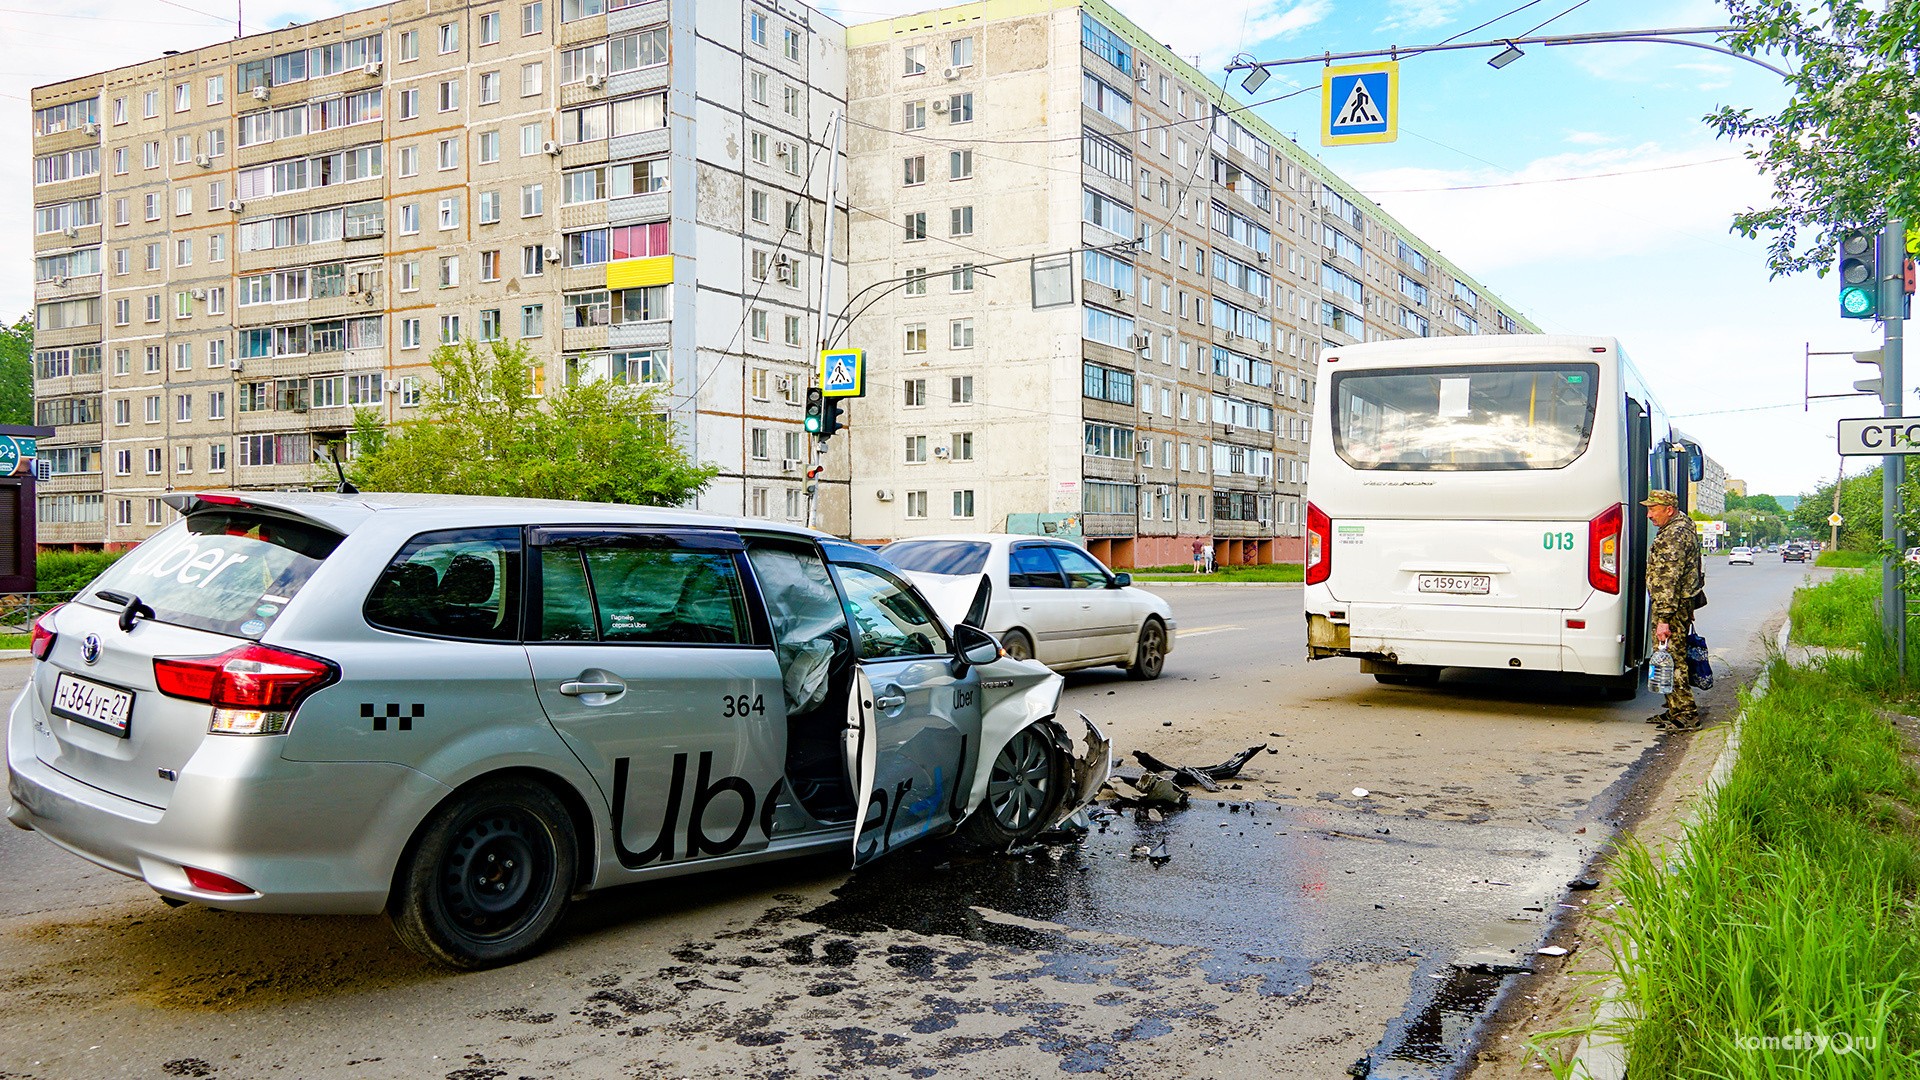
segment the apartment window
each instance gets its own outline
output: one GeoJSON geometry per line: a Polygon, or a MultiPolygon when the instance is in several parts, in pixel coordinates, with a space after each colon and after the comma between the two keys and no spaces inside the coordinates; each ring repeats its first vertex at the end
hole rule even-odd
{"type": "Polygon", "coordinates": [[[765,15],[757,12],[749,13],[748,28],[748,36],[753,43],[764,46],[767,42],[766,30],[767,26],[767,20],[765,15]]]}
{"type": "MultiPolygon", "coordinates": [[[[176,371],[188,371],[192,369],[192,344],[188,342],[176,343],[174,369],[176,371]]],[[[190,417],[184,416],[179,419],[189,419],[190,417]]]]}
{"type": "Polygon", "coordinates": [[[534,62],[523,65],[521,69],[521,96],[534,96],[543,92],[543,62],[534,62]]]}
{"type": "Polygon", "coordinates": [[[903,53],[904,65],[903,76],[912,76],[926,73],[926,46],[922,45],[904,46],[903,53]]]}
{"type": "Polygon", "coordinates": [[[785,342],[791,346],[799,346],[801,342],[801,329],[802,321],[800,317],[795,315],[789,315],[784,318],[785,342]]]}
{"type": "Polygon", "coordinates": [[[755,103],[763,105],[768,104],[768,75],[763,72],[752,72],[749,77],[749,88],[751,100],[755,103]]]}
{"type": "Polygon", "coordinates": [[[903,110],[903,130],[911,132],[924,129],[926,125],[927,108],[925,101],[914,101],[904,103],[903,110]]]}
{"type": "Polygon", "coordinates": [[[974,517],[974,498],[975,492],[971,489],[952,491],[952,517],[956,519],[970,519],[974,517]]]}
{"type": "Polygon", "coordinates": [[[157,118],[159,111],[159,90],[148,90],[143,93],[143,118],[157,118]]]}
{"type": "Polygon", "coordinates": [[[533,217],[540,216],[544,211],[543,185],[539,184],[521,186],[521,217],[533,217]]]}
{"type": "Polygon", "coordinates": [[[972,292],[975,286],[975,269],[973,263],[953,265],[950,276],[950,291],[955,293],[972,292]]]}
{"type": "MultiPolygon", "coordinates": [[[[115,474],[122,476],[130,475],[132,471],[132,452],[128,450],[120,450],[115,453],[115,474]]],[[[125,515],[128,520],[122,523],[130,523],[130,511],[125,515]]]]}
{"type": "Polygon", "coordinates": [[[147,193],[144,197],[144,216],[146,221],[156,221],[160,219],[160,193],[147,193]]]}
{"type": "Polygon", "coordinates": [[[226,258],[225,252],[226,240],[225,234],[219,233],[214,233],[208,236],[208,258],[210,262],[223,262],[226,258]]]}
{"type": "Polygon", "coordinates": [[[497,223],[500,219],[500,199],[497,191],[479,193],[477,197],[477,221],[482,224],[497,223]]]}
{"type": "Polygon", "coordinates": [[[160,322],[161,315],[162,299],[160,294],[151,294],[145,298],[145,322],[160,322]]]}
{"type": "Polygon", "coordinates": [[[227,366],[227,341],[223,338],[214,338],[207,341],[207,360],[209,368],[223,368],[227,366]]]}
{"type": "Polygon", "coordinates": [[[905,240],[909,242],[925,240],[927,236],[927,216],[925,211],[906,213],[903,218],[905,234],[905,240]]]}
{"type": "MultiPolygon", "coordinates": [[[[164,504],[158,498],[150,498],[145,500],[146,504],[146,525],[157,525],[162,524],[163,518],[162,508],[164,504]]],[[[148,471],[156,473],[160,470],[157,467],[148,471]]]]}
{"type": "Polygon", "coordinates": [[[770,339],[769,322],[769,317],[766,309],[754,308],[750,310],[750,333],[754,340],[765,342],[770,339]]]}
{"type": "Polygon", "coordinates": [[[503,333],[501,316],[501,309],[483,309],[480,313],[480,325],[479,340],[486,342],[496,341],[500,339],[503,333]]]}
{"type": "Polygon", "coordinates": [[[112,122],[117,125],[127,123],[127,98],[122,97],[114,99],[112,106],[112,122]]]}
{"type": "Polygon", "coordinates": [[[928,440],[926,435],[910,435],[904,437],[904,459],[906,463],[925,463],[928,459],[928,440]]]}
{"type": "Polygon", "coordinates": [[[399,279],[399,287],[401,292],[409,292],[416,291],[419,287],[419,264],[417,260],[408,260],[398,263],[399,279]]]}
{"type": "Polygon", "coordinates": [[[188,111],[192,108],[190,84],[185,82],[174,85],[174,112],[180,112],[188,111]]]}
{"type": "Polygon", "coordinates": [[[970,92],[951,95],[949,99],[948,118],[950,124],[958,124],[969,123],[974,119],[974,95],[970,92]]]}
{"type": "Polygon", "coordinates": [[[162,400],[159,395],[148,395],[143,400],[143,418],[145,423],[152,424],[161,422],[161,404],[162,400]]]}
{"type": "Polygon", "coordinates": [[[419,405],[421,396],[421,380],[416,376],[405,376],[400,381],[400,404],[404,407],[415,407],[419,405]]]}
{"type": "Polygon", "coordinates": [[[420,231],[419,220],[419,209],[418,204],[404,204],[399,207],[399,225],[398,230],[402,235],[416,234],[420,231]]]}
{"type": "Polygon", "coordinates": [[[114,249],[112,256],[112,264],[115,275],[124,275],[130,272],[130,250],[126,248],[114,249]]]}
{"type": "Polygon", "coordinates": [[[521,337],[528,338],[544,336],[544,306],[539,304],[522,305],[521,312],[521,337]]]}
{"type": "Polygon", "coordinates": [[[521,141],[520,152],[522,157],[532,156],[543,152],[543,128],[541,124],[535,123],[524,125],[520,128],[521,141]]]}
{"type": "Polygon", "coordinates": [[[770,194],[763,191],[755,190],[750,193],[750,214],[753,221],[757,223],[766,224],[770,223],[770,194]]]}
{"type": "Polygon", "coordinates": [[[189,135],[177,135],[174,139],[174,155],[173,160],[175,164],[185,164],[193,158],[193,137],[189,135]]]}
{"type": "Polygon", "coordinates": [[[176,240],[176,267],[184,267],[191,266],[193,261],[192,248],[192,239],[189,237],[176,240]]]}
{"type": "Polygon", "coordinates": [[[487,282],[499,280],[499,250],[490,250],[480,252],[480,268],[481,280],[487,282]]]}
{"type": "Polygon", "coordinates": [[[973,175],[973,150],[956,150],[950,152],[950,180],[970,179],[973,175]]]}
{"type": "Polygon", "coordinates": [[[951,404],[970,404],[973,400],[973,392],[974,376],[955,376],[951,378],[951,404]]]}
{"type": "Polygon", "coordinates": [[[950,348],[955,349],[971,349],[974,345],[974,320],[970,318],[953,320],[950,323],[950,348]]]}
{"type": "Polygon", "coordinates": [[[146,473],[150,475],[159,475],[163,470],[163,451],[160,447],[147,448],[146,455],[146,473]]]}
{"type": "Polygon", "coordinates": [[[458,109],[460,102],[460,89],[461,85],[458,79],[439,82],[437,88],[437,109],[441,112],[448,112],[458,109]]]}
{"type": "Polygon", "coordinates": [[[927,404],[926,393],[926,380],[922,378],[904,380],[904,407],[915,408],[923,407],[927,404]]]}
{"type": "Polygon", "coordinates": [[[419,30],[408,30],[400,33],[398,37],[398,60],[403,62],[417,60],[419,55],[419,30]]]}
{"type": "Polygon", "coordinates": [[[459,47],[459,28],[457,23],[445,23],[438,26],[438,53],[447,54],[457,51],[459,47]]]}
{"type": "Polygon", "coordinates": [[[950,236],[969,236],[973,234],[974,228],[973,206],[950,207],[950,236]]]}
{"type": "Polygon", "coordinates": [[[927,329],[925,323],[907,324],[904,329],[905,344],[904,351],[910,353],[923,353],[927,351],[927,329]]]}
{"type": "Polygon", "coordinates": [[[404,349],[420,348],[421,340],[421,320],[417,318],[400,319],[400,346],[404,349]]]}
{"type": "Polygon", "coordinates": [[[490,12],[479,15],[478,24],[478,45],[498,44],[500,31],[500,17],[498,12],[490,12]]]}
{"type": "Polygon", "coordinates": [[[112,163],[112,170],[115,175],[126,175],[129,171],[127,149],[123,147],[113,149],[111,157],[112,163]]]}
{"type": "Polygon", "coordinates": [[[903,290],[905,294],[910,296],[921,295],[926,295],[928,271],[925,267],[908,269],[904,275],[905,279],[903,290]]]}
{"type": "Polygon", "coordinates": [[[444,315],[440,317],[440,340],[442,344],[448,344],[457,343],[461,338],[461,319],[459,315],[444,315]]]}
{"type": "Polygon", "coordinates": [[[484,105],[498,103],[500,96],[500,73],[495,71],[480,74],[478,81],[478,103],[484,105]]]}
{"type": "Polygon", "coordinates": [[[175,420],[181,422],[187,422],[192,420],[192,394],[178,394],[176,398],[176,411],[175,420]]]}
{"type": "Polygon", "coordinates": [[[438,283],[440,288],[450,288],[459,286],[459,256],[445,256],[438,259],[438,283]]]}
{"type": "Polygon", "coordinates": [[[534,2],[521,5],[521,32],[523,36],[532,36],[544,31],[544,2],[534,2]]]}
{"type": "Polygon", "coordinates": [[[149,271],[157,271],[161,269],[162,247],[158,242],[145,244],[145,269],[149,271]]]}
{"type": "Polygon", "coordinates": [[[783,89],[784,98],[783,109],[789,116],[798,117],[801,111],[801,92],[799,88],[790,86],[783,89]]]}
{"type": "Polygon", "coordinates": [[[951,456],[953,460],[960,461],[974,460],[974,437],[972,432],[955,432],[950,435],[951,456]]]}
{"type": "Polygon", "coordinates": [[[114,351],[114,359],[113,374],[119,376],[129,375],[130,371],[130,349],[120,348],[114,351]]]}
{"type": "Polygon", "coordinates": [[[193,211],[192,191],[190,187],[181,187],[174,190],[174,213],[178,216],[190,215],[193,211]]]}
{"type": "Polygon", "coordinates": [[[459,138],[457,136],[440,140],[438,144],[438,170],[449,170],[457,168],[460,163],[459,138]]]}
{"type": "MultiPolygon", "coordinates": [[[[402,120],[411,119],[417,117],[419,112],[419,90],[415,88],[401,89],[398,96],[399,100],[398,119],[402,120]]],[[[243,131],[242,145],[246,142],[243,131]]]]}
{"type": "Polygon", "coordinates": [[[765,133],[756,131],[750,134],[750,151],[752,159],[755,163],[765,165],[768,161],[769,136],[765,133]]]}
{"type": "Polygon", "coordinates": [[[950,41],[949,54],[952,67],[971,67],[974,62],[974,39],[970,37],[950,41]]]}
{"type": "Polygon", "coordinates": [[[759,460],[766,460],[769,456],[769,434],[768,429],[760,427],[750,428],[750,453],[753,458],[759,460]]]}
{"type": "Polygon", "coordinates": [[[801,204],[793,200],[786,200],[784,208],[784,231],[796,233],[801,231],[801,204]]]}
{"type": "Polygon", "coordinates": [[[783,31],[783,52],[787,59],[794,61],[799,61],[801,57],[801,36],[798,30],[789,28],[783,31]]]}
{"type": "Polygon", "coordinates": [[[925,519],[928,515],[928,492],[923,491],[909,491],[905,493],[905,517],[911,519],[925,519]]]}
{"type": "Polygon", "coordinates": [[[115,198],[114,205],[114,225],[119,226],[125,226],[130,224],[130,200],[126,197],[115,198]]]}
{"type": "Polygon", "coordinates": [[[536,244],[523,247],[522,274],[528,276],[539,276],[544,273],[545,257],[546,253],[545,246],[536,244]]]}
{"type": "Polygon", "coordinates": [[[912,186],[924,184],[926,180],[925,155],[917,155],[903,159],[903,183],[907,186],[912,186]]]}

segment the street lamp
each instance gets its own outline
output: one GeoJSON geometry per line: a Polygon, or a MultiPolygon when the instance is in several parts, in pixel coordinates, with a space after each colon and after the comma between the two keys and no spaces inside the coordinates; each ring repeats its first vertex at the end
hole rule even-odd
{"type": "Polygon", "coordinates": [[[1270,74],[1265,67],[1255,67],[1250,69],[1249,73],[1243,81],[1242,86],[1243,91],[1249,94],[1255,93],[1270,79],[1270,74]]]}
{"type": "Polygon", "coordinates": [[[1524,55],[1523,51],[1510,41],[1508,41],[1504,50],[1488,61],[1489,65],[1496,69],[1501,69],[1524,55]]]}

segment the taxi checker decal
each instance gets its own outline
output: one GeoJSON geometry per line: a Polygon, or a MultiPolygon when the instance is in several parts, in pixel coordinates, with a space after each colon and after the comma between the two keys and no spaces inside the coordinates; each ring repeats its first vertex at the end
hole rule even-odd
{"type": "Polygon", "coordinates": [[[403,715],[401,703],[384,703],[384,713],[376,712],[377,706],[373,703],[360,703],[360,715],[364,718],[372,718],[372,731],[387,731],[389,720],[397,721],[397,729],[401,731],[412,731],[412,722],[416,719],[423,719],[426,713],[426,706],[422,703],[412,703],[405,707],[410,711],[403,715]]]}

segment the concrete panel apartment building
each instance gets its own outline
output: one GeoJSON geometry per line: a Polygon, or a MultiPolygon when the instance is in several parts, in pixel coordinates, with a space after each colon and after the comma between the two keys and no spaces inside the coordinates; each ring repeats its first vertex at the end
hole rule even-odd
{"type": "MultiPolygon", "coordinates": [[[[540,359],[542,381],[597,376],[659,384],[685,446],[722,472],[698,503],[709,510],[802,520],[801,415],[818,307],[829,154],[817,138],[844,100],[844,28],[800,4],[736,0],[492,0],[407,0],[40,87],[33,95],[37,416],[58,431],[40,444],[54,475],[40,487],[41,542],[90,546],[136,543],[171,518],[161,494],[204,488],[300,488],[327,483],[312,453],[342,441],[358,408],[403,422],[418,409],[433,347],[452,338],[524,340],[540,359]]],[[[845,522],[844,485],[826,484],[823,523],[845,522]]]]}
{"type": "Polygon", "coordinates": [[[832,150],[823,145],[832,111],[847,112],[830,310],[855,315],[845,340],[869,350],[869,389],[830,448],[818,524],[868,541],[935,532],[1077,528],[1095,553],[1119,566],[1187,562],[1194,540],[1212,543],[1224,563],[1300,557],[1306,429],[1321,348],[1390,337],[1531,330],[1523,320],[1386,214],[1100,0],[996,0],[846,28],[799,4],[741,0],[407,0],[61,82],[34,91],[37,420],[59,431],[41,444],[54,476],[39,489],[42,543],[124,546],[169,520],[168,490],[326,486],[312,451],[339,444],[361,407],[403,422],[419,407],[434,345],[455,337],[525,340],[551,380],[599,376],[659,383],[686,447],[721,470],[699,508],[791,521],[805,518],[802,400],[812,373],[832,150]]]}
{"type": "Polygon", "coordinates": [[[1357,341],[1445,334],[1532,332],[1530,325],[1407,229],[1100,0],[991,0],[849,28],[850,185],[853,289],[886,289],[855,330],[869,354],[869,394],[853,408],[852,517],[855,538],[1078,527],[1092,553],[1118,567],[1188,563],[1194,540],[1212,544],[1221,563],[1296,561],[1303,556],[1306,435],[1320,350],[1357,341]]]}

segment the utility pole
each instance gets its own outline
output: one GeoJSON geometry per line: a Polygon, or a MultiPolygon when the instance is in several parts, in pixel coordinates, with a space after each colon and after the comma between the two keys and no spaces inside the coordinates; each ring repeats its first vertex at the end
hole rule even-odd
{"type": "MultiPolygon", "coordinates": [[[[829,312],[837,203],[837,178],[841,139],[843,131],[843,117],[838,110],[829,115],[828,128],[824,141],[829,153],[828,173],[825,202],[824,251],[819,295],[817,324],[818,334],[815,362],[815,377],[809,381],[817,387],[819,359],[829,347],[829,312]]],[[[819,498],[819,479],[823,473],[830,433],[824,431],[816,437],[807,472],[806,493],[807,502],[806,523],[809,528],[815,528],[819,498]]]]}
{"type": "MultiPolygon", "coordinates": [[[[1903,377],[1902,366],[1903,316],[1906,297],[1904,285],[1905,227],[1901,219],[1888,218],[1883,232],[1879,305],[1883,324],[1882,395],[1884,417],[1903,416],[1903,377]]],[[[1898,674],[1904,680],[1906,673],[1906,610],[1901,579],[1903,544],[1900,522],[1903,455],[1890,454],[1883,457],[1883,481],[1882,538],[1889,551],[1883,558],[1882,606],[1884,631],[1895,648],[1898,674]]]]}

